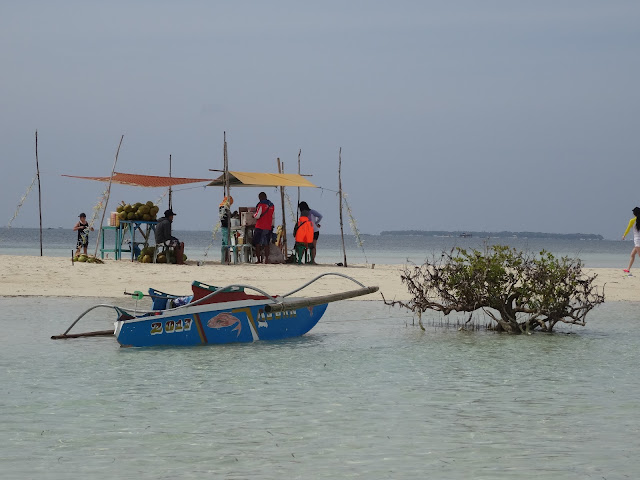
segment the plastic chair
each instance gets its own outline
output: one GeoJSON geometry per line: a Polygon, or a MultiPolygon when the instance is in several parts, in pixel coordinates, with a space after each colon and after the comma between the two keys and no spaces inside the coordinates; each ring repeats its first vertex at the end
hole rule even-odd
{"type": "Polygon", "coordinates": [[[153,259],[153,263],[157,263],[157,258],[159,254],[164,253],[166,258],[167,258],[167,263],[169,263],[169,251],[173,251],[174,247],[169,246],[163,243],[164,244],[156,244],[154,250],[153,259]]]}
{"type": "Polygon", "coordinates": [[[310,263],[311,259],[310,258],[310,251],[307,243],[296,242],[294,247],[294,251],[296,256],[296,263],[300,265],[304,259],[304,263],[310,263]]]}

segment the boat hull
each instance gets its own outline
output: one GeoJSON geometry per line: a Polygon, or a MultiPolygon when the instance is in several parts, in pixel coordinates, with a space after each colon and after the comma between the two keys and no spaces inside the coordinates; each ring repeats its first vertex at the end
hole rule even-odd
{"type": "Polygon", "coordinates": [[[277,340],[301,336],[311,330],[321,318],[326,310],[327,304],[269,313],[265,312],[265,301],[228,302],[221,304],[196,305],[154,315],[122,319],[115,322],[115,335],[120,345],[130,347],[167,346],[185,346],[250,342],[261,340],[277,340]]]}

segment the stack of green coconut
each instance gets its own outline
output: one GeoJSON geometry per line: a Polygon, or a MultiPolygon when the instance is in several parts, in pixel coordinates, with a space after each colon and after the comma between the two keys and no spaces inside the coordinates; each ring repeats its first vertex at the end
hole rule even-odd
{"type": "MultiPolygon", "coordinates": [[[[148,246],[143,248],[137,258],[138,262],[143,263],[153,263],[154,248],[156,248],[152,246],[148,246]]],[[[175,255],[170,254],[169,259],[163,251],[157,255],[156,263],[176,263],[175,255]]],[[[187,260],[186,254],[183,254],[183,261],[187,260]]]]}
{"type": "Polygon", "coordinates": [[[101,264],[104,263],[102,260],[95,257],[91,255],[79,254],[81,255],[74,255],[73,258],[74,263],[75,262],[92,263],[97,263],[101,264]]]}
{"type": "Polygon", "coordinates": [[[156,219],[159,209],[152,201],[148,201],[145,203],[125,204],[123,201],[117,208],[118,216],[120,220],[130,221],[134,220],[143,221],[156,221],[156,219]]]}

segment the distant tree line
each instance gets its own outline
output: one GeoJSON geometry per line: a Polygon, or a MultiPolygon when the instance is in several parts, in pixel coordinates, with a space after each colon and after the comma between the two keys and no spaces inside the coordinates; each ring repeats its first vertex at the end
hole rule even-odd
{"type": "Polygon", "coordinates": [[[581,239],[592,240],[604,240],[604,236],[596,234],[577,233],[567,234],[536,232],[514,232],[510,231],[492,232],[460,231],[433,231],[411,230],[401,230],[399,231],[382,231],[379,235],[393,235],[416,236],[439,236],[493,238],[541,238],[558,239],[577,240],[581,239]]]}

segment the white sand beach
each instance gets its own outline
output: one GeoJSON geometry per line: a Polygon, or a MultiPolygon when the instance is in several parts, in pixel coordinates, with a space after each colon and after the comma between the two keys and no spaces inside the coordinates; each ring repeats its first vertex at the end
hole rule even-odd
{"type": "MultiPolygon", "coordinates": [[[[145,293],[149,287],[175,294],[189,294],[194,280],[218,286],[225,286],[233,283],[249,285],[262,289],[271,294],[283,294],[297,288],[316,276],[328,272],[334,272],[347,275],[368,286],[377,286],[387,299],[408,299],[408,294],[400,279],[401,265],[378,264],[373,268],[363,265],[351,265],[347,268],[330,265],[272,265],[252,264],[222,265],[213,262],[198,266],[196,262],[189,262],[184,265],[148,264],[126,261],[105,260],[104,264],[72,263],[70,259],[61,257],[18,256],[0,255],[0,296],[64,296],[122,298],[124,292],[141,291],[145,293]]],[[[621,269],[607,268],[584,269],[586,273],[597,273],[597,284],[605,287],[605,301],[640,301],[640,269],[637,275],[627,276],[621,269]]],[[[357,288],[354,283],[342,278],[324,279],[303,291],[303,295],[319,295],[357,288]]],[[[363,300],[381,300],[380,292],[357,298],[363,300]]]]}

